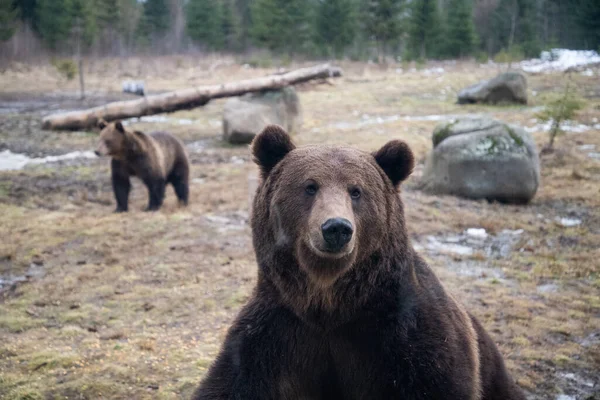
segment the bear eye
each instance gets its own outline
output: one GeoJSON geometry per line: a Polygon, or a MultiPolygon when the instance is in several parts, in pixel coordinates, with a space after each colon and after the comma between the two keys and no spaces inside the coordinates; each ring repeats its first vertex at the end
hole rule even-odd
{"type": "Polygon", "coordinates": [[[361,193],[360,189],[356,188],[355,188],[351,190],[350,193],[352,199],[357,199],[361,197],[361,193]]]}
{"type": "Polygon", "coordinates": [[[316,194],[318,189],[316,185],[314,184],[309,184],[305,187],[305,191],[308,195],[313,196],[316,194]]]}

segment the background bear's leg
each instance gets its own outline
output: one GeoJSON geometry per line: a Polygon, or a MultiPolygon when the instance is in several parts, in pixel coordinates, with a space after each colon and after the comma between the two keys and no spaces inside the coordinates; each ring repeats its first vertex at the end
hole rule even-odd
{"type": "Polygon", "coordinates": [[[169,183],[171,183],[179,200],[180,204],[186,205],[188,204],[189,190],[189,170],[187,165],[177,165],[173,170],[171,174],[168,179],[169,183]]]}
{"type": "Polygon", "coordinates": [[[113,159],[111,163],[112,185],[117,204],[116,212],[124,212],[128,211],[128,198],[131,186],[129,174],[126,167],[122,162],[113,159]]]}
{"type": "Polygon", "coordinates": [[[155,211],[159,209],[162,205],[164,199],[165,193],[165,182],[163,179],[155,180],[149,179],[145,182],[148,189],[149,195],[149,202],[148,206],[145,211],[155,211]]]}

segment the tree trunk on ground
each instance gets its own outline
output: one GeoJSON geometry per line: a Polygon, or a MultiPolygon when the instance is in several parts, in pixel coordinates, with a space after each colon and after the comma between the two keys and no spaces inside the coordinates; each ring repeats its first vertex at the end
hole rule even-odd
{"type": "Polygon", "coordinates": [[[316,79],[342,76],[342,69],[325,64],[319,66],[295,70],[281,75],[276,75],[217,85],[211,85],[179,90],[128,101],[113,102],[106,105],[85,110],[49,115],[43,119],[42,129],[53,130],[76,130],[94,127],[100,118],[109,121],[175,111],[203,106],[212,99],[236,96],[251,92],[257,92],[272,89],[276,89],[316,79]]]}

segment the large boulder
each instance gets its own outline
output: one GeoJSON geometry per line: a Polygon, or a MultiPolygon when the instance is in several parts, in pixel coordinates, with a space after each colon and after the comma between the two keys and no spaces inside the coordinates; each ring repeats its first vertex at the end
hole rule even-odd
{"type": "Polygon", "coordinates": [[[252,93],[228,100],[225,105],[223,117],[223,137],[225,141],[234,144],[246,144],[251,142],[255,135],[261,132],[266,125],[273,124],[280,125],[288,132],[293,133],[298,131],[302,122],[301,108],[298,96],[293,87],[286,87],[280,90],[272,90],[256,93],[252,93]]]}
{"type": "Polygon", "coordinates": [[[485,103],[489,104],[508,103],[512,103],[527,104],[527,82],[525,76],[518,72],[505,72],[493,79],[484,81],[468,87],[460,91],[458,95],[458,104],[485,103]]]}
{"type": "Polygon", "coordinates": [[[495,120],[484,118],[477,119],[462,119],[438,125],[433,134],[433,149],[428,157],[420,186],[425,191],[436,194],[449,194],[469,198],[495,200],[508,203],[527,203],[535,196],[540,180],[540,171],[538,153],[535,143],[530,135],[520,127],[505,124],[495,120]]]}

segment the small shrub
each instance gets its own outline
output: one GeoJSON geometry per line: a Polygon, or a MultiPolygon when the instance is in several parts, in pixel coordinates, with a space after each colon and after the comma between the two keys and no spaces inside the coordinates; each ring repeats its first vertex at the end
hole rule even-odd
{"type": "Polygon", "coordinates": [[[253,54],[250,58],[245,61],[245,64],[247,64],[254,68],[272,68],[273,64],[273,60],[270,54],[260,53],[256,53],[258,54],[253,54]]]}
{"type": "Polygon", "coordinates": [[[487,63],[489,59],[489,57],[487,53],[483,51],[481,51],[476,53],[475,58],[478,63],[487,63]]]}
{"type": "Polygon", "coordinates": [[[557,136],[564,133],[561,127],[561,125],[564,121],[573,119],[577,116],[577,112],[583,108],[584,103],[571,89],[570,82],[567,82],[564,92],[559,96],[548,101],[543,111],[542,111],[535,116],[541,121],[546,122],[551,121],[551,127],[549,131],[549,142],[542,151],[547,153],[553,150],[554,141],[557,136]]]}
{"type": "Polygon", "coordinates": [[[70,81],[74,79],[78,71],[77,65],[73,60],[69,59],[52,59],[51,63],[55,67],[59,74],[65,78],[70,81]]]}
{"type": "Polygon", "coordinates": [[[494,61],[497,63],[505,63],[510,64],[510,63],[523,60],[525,57],[523,51],[520,46],[515,45],[508,49],[503,49],[498,53],[494,57],[494,61]]]}

